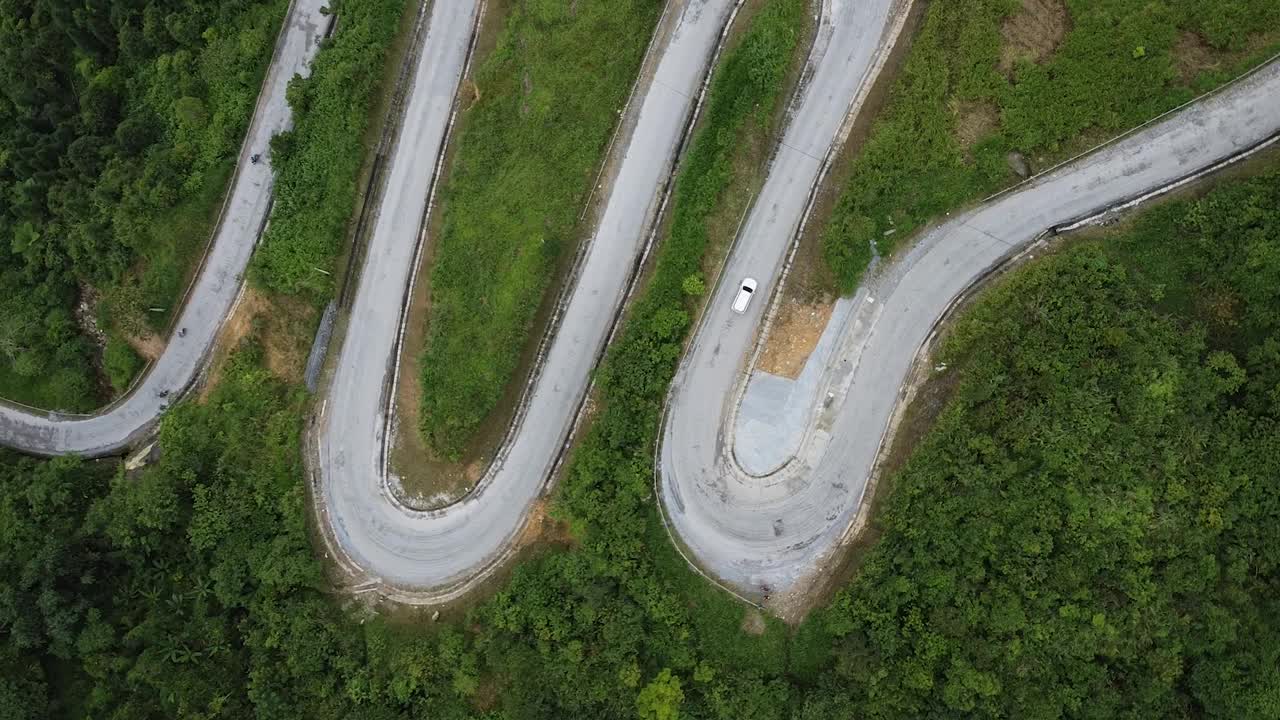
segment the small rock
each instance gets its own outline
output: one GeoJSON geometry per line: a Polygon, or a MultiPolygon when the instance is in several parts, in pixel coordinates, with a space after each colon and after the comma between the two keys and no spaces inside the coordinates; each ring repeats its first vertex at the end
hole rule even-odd
{"type": "Polygon", "coordinates": [[[1017,151],[1012,151],[1007,154],[1006,159],[1010,169],[1022,178],[1028,178],[1031,174],[1031,167],[1028,161],[1024,155],[1017,151]]]}

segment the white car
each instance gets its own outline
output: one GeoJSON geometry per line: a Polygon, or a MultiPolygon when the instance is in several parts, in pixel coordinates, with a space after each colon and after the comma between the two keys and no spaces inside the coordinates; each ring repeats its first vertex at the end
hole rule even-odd
{"type": "Polygon", "coordinates": [[[757,287],[757,283],[755,279],[747,277],[741,282],[739,290],[732,304],[732,310],[739,314],[744,314],[757,287]]]}

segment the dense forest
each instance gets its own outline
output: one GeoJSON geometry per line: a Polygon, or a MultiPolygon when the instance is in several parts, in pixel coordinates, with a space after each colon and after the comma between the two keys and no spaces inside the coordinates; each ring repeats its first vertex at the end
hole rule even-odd
{"type": "MultiPolygon", "coordinates": [[[[726,191],[744,127],[768,122],[782,83],[804,0],[769,0],[721,66],[676,189],[670,227],[643,292],[601,371],[598,409],[561,482],[553,511],[567,538],[529,553],[493,593],[435,623],[394,612],[375,616],[331,588],[311,537],[300,445],[309,397],[265,368],[262,347],[252,336],[233,354],[207,398],[177,405],[162,424],[160,461],[132,472],[115,463],[0,455],[0,718],[264,718],[659,718],[799,720],[944,717],[1034,718],[1197,717],[1265,720],[1280,715],[1280,173],[1223,182],[1202,198],[1170,201],[1099,237],[1073,240],[995,284],[959,319],[940,353],[950,399],[903,467],[887,480],[871,546],[852,579],[797,629],[757,616],[687,571],[660,525],[652,491],[652,453],[662,401],[701,296],[709,220],[726,191]]],[[[160,240],[117,234],[116,213],[159,225],[218,192],[227,155],[199,166],[192,148],[235,150],[229,96],[204,85],[156,80],[181,56],[194,76],[239,85],[251,104],[259,65],[278,25],[280,5],[119,9],[94,1],[58,16],[43,5],[0,0],[0,52],[13,72],[0,92],[0,235],[34,244],[1,248],[0,395],[48,376],[48,387],[93,395],[92,379],[80,372],[87,352],[69,312],[81,284],[146,286],[137,262],[160,240]],[[81,104],[94,76],[119,67],[115,126],[90,131],[81,104]],[[184,178],[171,204],[124,203],[164,166],[184,178]],[[145,148],[130,156],[117,136],[136,111],[155,123],[145,148]],[[208,135],[182,135],[177,105],[185,97],[204,103],[208,135]],[[81,137],[96,137],[97,173],[74,175],[71,149],[81,137]],[[41,39],[47,55],[26,56],[17,34],[41,39]],[[151,32],[146,54],[125,37],[151,32]],[[71,212],[80,191],[93,208],[71,212]],[[15,192],[40,201],[10,204],[15,192]]],[[[371,88],[341,77],[371,78],[400,6],[385,0],[348,15],[349,44],[291,94],[300,108],[320,108],[284,142],[298,166],[287,192],[349,206],[371,88]],[[339,135],[348,140],[335,155],[322,149],[339,135]],[[333,183],[308,184],[306,167],[333,183]]],[[[317,221],[317,255],[329,263],[343,226],[336,212],[317,221]]]]}
{"type": "Polygon", "coordinates": [[[1167,203],[1105,238],[1072,242],[1000,282],[961,319],[943,350],[953,397],[891,486],[876,524],[879,538],[848,585],[796,630],[771,620],[745,633],[743,609],[690,573],[672,550],[654,510],[651,462],[658,414],[695,306],[707,208],[724,185],[735,132],[759,102],[768,107],[786,63],[754,63],[795,41],[778,35],[800,0],[774,0],[718,74],[707,112],[718,132],[699,134],[677,188],[673,237],[659,248],[654,275],[602,370],[600,408],[563,478],[554,513],[569,527],[570,540],[527,557],[498,590],[456,621],[416,622],[341,608],[311,543],[299,446],[307,397],[267,372],[252,339],[236,353],[207,399],[177,406],[162,425],[160,462],[131,473],[112,463],[0,458],[0,718],[728,718],[1170,717],[1273,718],[1280,714],[1280,259],[1280,172],[1229,182],[1202,198],[1167,203]]]}
{"type": "Polygon", "coordinates": [[[118,387],[134,367],[128,345],[113,335],[162,328],[210,231],[284,13],[283,0],[90,0],[78,4],[55,0],[0,0],[0,239],[0,396],[48,407],[83,410],[101,400],[90,342],[75,321],[74,310],[85,286],[102,292],[99,321],[113,332],[112,365],[118,387]]]}
{"type": "Polygon", "coordinates": [[[963,318],[940,357],[959,374],[954,396],[894,484],[881,524],[882,538],[857,577],[816,622],[836,639],[831,658],[837,671],[828,683],[872,717],[923,717],[944,711],[987,717],[1176,717],[1275,718],[1280,712],[1280,283],[1280,173],[1230,185],[1197,202],[1161,206],[1119,235],[1077,244],[1012,275],[963,318]]]}

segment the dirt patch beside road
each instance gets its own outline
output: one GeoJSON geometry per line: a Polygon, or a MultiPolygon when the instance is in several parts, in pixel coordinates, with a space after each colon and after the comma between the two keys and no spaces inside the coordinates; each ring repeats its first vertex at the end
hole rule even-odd
{"type": "Polygon", "coordinates": [[[759,637],[764,635],[767,630],[767,624],[763,615],[759,610],[753,607],[749,607],[745,610],[740,629],[745,634],[754,637],[759,637]]]}
{"type": "Polygon", "coordinates": [[[1238,49],[1219,49],[1214,47],[1200,35],[1192,32],[1182,32],[1172,49],[1172,59],[1183,84],[1192,87],[1196,87],[1196,81],[1207,73],[1223,72],[1237,74],[1241,65],[1269,48],[1276,49],[1275,45],[1280,36],[1280,30],[1250,36],[1238,49]]]}
{"type": "Polygon", "coordinates": [[[223,365],[228,356],[235,351],[246,338],[253,336],[261,344],[264,364],[270,372],[286,382],[301,385],[311,337],[318,319],[317,309],[299,298],[282,295],[269,295],[251,286],[246,286],[239,302],[223,327],[215,346],[217,350],[210,367],[209,375],[200,392],[199,400],[203,401],[218,383],[223,365]]]}
{"type": "Polygon", "coordinates": [[[148,361],[154,361],[158,359],[166,346],[166,341],[157,334],[150,332],[145,332],[137,335],[121,333],[120,337],[140,356],[148,361]]]}
{"type": "Polygon", "coordinates": [[[1184,84],[1189,84],[1204,71],[1215,69],[1221,65],[1221,61],[1212,47],[1198,34],[1190,32],[1183,32],[1173,47],[1172,54],[1175,65],[1184,84]]]}
{"type": "Polygon", "coordinates": [[[534,503],[529,512],[527,524],[516,542],[519,547],[526,547],[541,543],[547,543],[560,547],[569,547],[575,545],[576,541],[571,534],[567,524],[552,517],[549,511],[549,499],[541,498],[534,503]]]}
{"type": "Polygon", "coordinates": [[[777,317],[768,331],[756,366],[763,371],[795,379],[820,338],[832,311],[837,284],[823,256],[822,233],[851,174],[853,165],[870,133],[872,126],[888,98],[898,72],[905,62],[914,38],[914,32],[923,18],[928,2],[916,0],[907,11],[908,16],[896,43],[854,120],[848,136],[834,158],[827,178],[817,190],[811,217],[799,239],[792,264],[783,287],[779,289],[779,308],[777,317]]]}
{"type": "Polygon", "coordinates": [[[756,367],[764,372],[792,379],[797,378],[826,328],[834,307],[834,300],[827,298],[818,302],[806,303],[793,298],[785,298],[780,306],[777,317],[772,326],[756,367]]]}

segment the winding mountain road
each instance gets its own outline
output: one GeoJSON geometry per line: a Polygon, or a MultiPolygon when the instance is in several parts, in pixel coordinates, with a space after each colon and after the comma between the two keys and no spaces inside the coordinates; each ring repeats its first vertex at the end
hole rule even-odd
{"type": "Polygon", "coordinates": [[[92,457],[121,452],[149,435],[165,408],[195,382],[205,367],[219,332],[241,292],[242,278],[271,207],[273,176],[267,151],[271,137],[291,126],[292,114],[285,97],[288,83],[296,74],[306,75],[333,16],[322,13],[326,0],[294,0],[288,11],[239,158],[231,188],[195,284],[190,289],[175,327],[187,329],[181,337],[174,332],[163,353],[129,395],[92,415],[74,415],[43,411],[10,403],[0,403],[0,444],[29,453],[45,456],[74,453],[92,457]],[[251,154],[264,155],[260,163],[249,162],[251,154]]]}
{"type": "Polygon", "coordinates": [[[621,118],[630,131],[618,140],[616,172],[602,184],[608,191],[593,235],[575,267],[573,288],[559,309],[554,337],[544,352],[517,414],[516,426],[475,488],[463,499],[435,511],[415,511],[399,501],[386,474],[387,394],[394,380],[394,349],[403,318],[391,309],[400,308],[415,269],[419,234],[432,191],[432,168],[445,144],[455,92],[466,60],[469,29],[474,20],[476,0],[435,2],[400,139],[392,155],[386,194],[381,205],[344,340],[313,437],[313,494],[330,553],[356,580],[402,602],[439,602],[464,592],[507,556],[555,467],[589,385],[590,376],[625,297],[630,276],[646,244],[692,112],[734,4],[733,0],[673,0],[661,21],[632,103],[634,117],[621,118]]]}
{"type": "MultiPolygon", "coordinates": [[[[800,216],[796,202],[773,201],[768,188],[747,224],[674,383],[662,436],[659,488],[664,515],[690,561],[737,593],[755,599],[804,587],[828,567],[856,517],[882,441],[917,353],[954,300],[1005,260],[1029,246],[1043,231],[1061,228],[1180,181],[1274,138],[1280,130],[1280,62],[1273,61],[1236,83],[1084,157],[1042,175],[927,232],[907,250],[884,265],[857,291],[816,383],[801,428],[778,428],[772,439],[786,454],[735,450],[740,408],[761,323],[769,303],[756,301],[743,316],[729,311],[738,278],[749,276],[760,279],[759,296],[770,297],[800,216]],[[749,473],[738,458],[751,456],[749,473]]],[[[798,145],[813,136],[793,125],[784,143],[798,145]]],[[[786,182],[776,167],[770,181],[786,182]]]]}
{"type": "MultiPolygon", "coordinates": [[[[831,149],[839,144],[902,25],[903,6],[894,0],[825,0],[808,68],[781,143],[671,390],[660,449],[658,489],[664,516],[691,562],[737,591],[750,595],[794,588],[823,569],[857,515],[864,487],[913,360],[937,321],[964,290],[1045,230],[1107,208],[1210,166],[1280,132],[1280,65],[1272,63],[1237,84],[1064,168],[1050,172],[929,232],[885,267],[854,297],[813,396],[832,393],[833,403],[813,405],[779,461],[752,475],[735,460],[735,423],[767,303],[831,149]],[[744,316],[728,310],[739,278],[760,279],[759,297],[744,316]]],[[[399,502],[386,475],[385,448],[391,427],[387,399],[397,371],[394,350],[403,327],[403,303],[427,238],[423,234],[482,0],[435,1],[422,32],[367,251],[340,349],[319,401],[307,448],[316,513],[330,556],[348,570],[354,583],[403,602],[440,602],[465,592],[509,555],[557,465],[637,266],[664,204],[674,166],[736,2],[732,0],[670,0],[622,126],[592,236],[583,250],[513,427],[489,469],[468,497],[436,511],[416,511],[399,502]]],[[[294,72],[305,73],[326,24],[322,0],[294,0],[250,128],[219,229],[177,325],[185,328],[130,396],[92,416],[68,416],[0,404],[0,443],[33,454],[111,455],[146,437],[170,400],[195,383],[240,292],[242,276],[270,207],[271,168],[245,161],[291,122],[284,91],[294,72]]]]}

